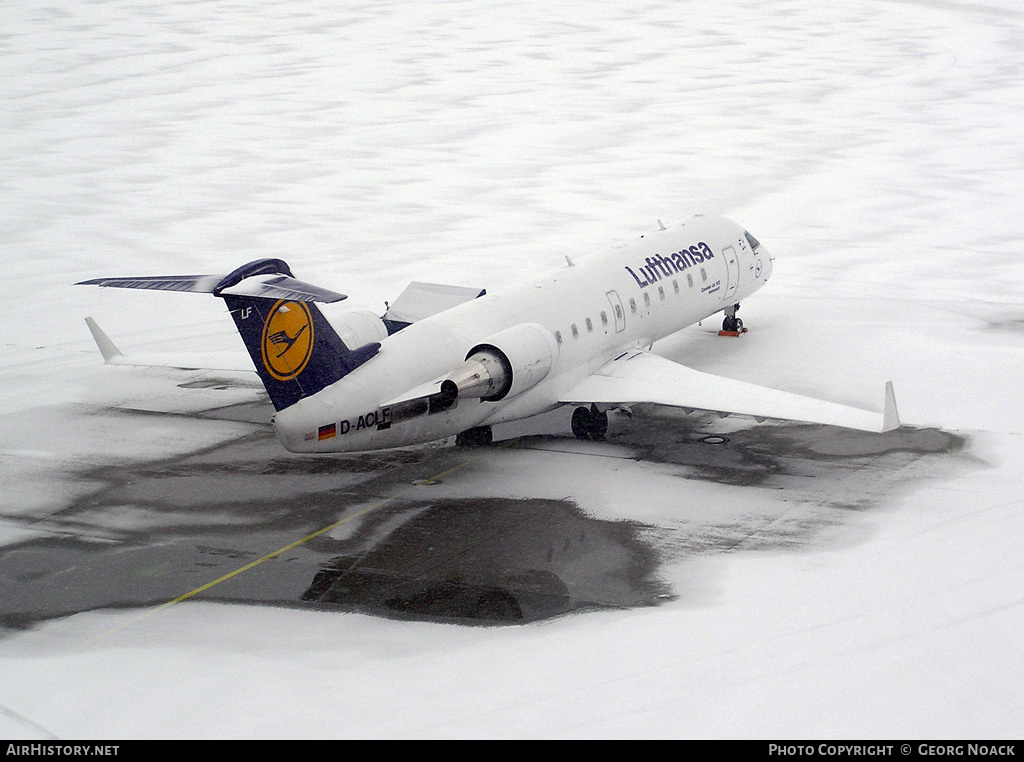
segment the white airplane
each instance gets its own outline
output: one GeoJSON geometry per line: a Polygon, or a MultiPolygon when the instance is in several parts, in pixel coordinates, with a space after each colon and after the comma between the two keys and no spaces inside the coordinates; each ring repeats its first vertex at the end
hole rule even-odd
{"type": "MultiPolygon", "coordinates": [[[[563,405],[575,405],[570,425],[576,437],[602,439],[608,425],[607,410],[643,402],[884,432],[900,426],[891,382],[886,385],[883,413],[876,413],[700,372],[650,353],[653,342],[724,311],[723,333],[737,335],[745,329],[736,314],[741,301],[763,286],[772,272],[772,257],[747,230],[725,218],[701,215],[644,236],[630,244],[574,261],[522,284],[495,291],[413,283],[380,318],[370,311],[352,311],[330,324],[313,302],[337,302],[346,296],[296,280],[285,263],[277,259],[256,260],[227,275],[102,278],[82,282],[91,285],[211,293],[224,299],[276,410],[272,423],[283,446],[293,452],[369,451],[457,437],[457,444],[490,443],[492,425],[542,414],[563,405]]],[[[130,364],[92,321],[88,321],[106,361],[130,364]]]]}

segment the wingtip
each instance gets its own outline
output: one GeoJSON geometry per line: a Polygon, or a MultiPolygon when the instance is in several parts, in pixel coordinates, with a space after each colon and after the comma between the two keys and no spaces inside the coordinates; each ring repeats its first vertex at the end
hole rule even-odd
{"type": "Polygon", "coordinates": [[[85,321],[103,357],[105,363],[110,363],[114,358],[123,356],[121,352],[105,333],[91,317],[86,317],[85,321]]]}
{"type": "Polygon", "coordinates": [[[885,389],[885,403],[884,407],[882,433],[887,432],[899,428],[901,424],[899,417],[892,381],[887,381],[885,389]]]}

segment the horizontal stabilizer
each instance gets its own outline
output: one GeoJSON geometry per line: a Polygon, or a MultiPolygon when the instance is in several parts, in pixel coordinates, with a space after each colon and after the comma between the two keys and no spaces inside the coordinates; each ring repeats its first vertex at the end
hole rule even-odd
{"type": "Polygon", "coordinates": [[[884,413],[877,413],[701,372],[641,350],[632,350],[611,361],[560,398],[562,403],[583,404],[622,404],[646,402],[684,408],[708,410],[726,414],[734,413],[755,417],[817,423],[875,432],[887,431],[900,426],[891,382],[887,384],[884,413]]]}
{"type": "MultiPolygon", "coordinates": [[[[83,281],[80,285],[209,293],[223,299],[241,337],[250,359],[276,410],[280,411],[325,389],[373,358],[380,348],[381,343],[352,330],[347,331],[356,346],[348,346],[313,302],[335,302],[348,298],[342,294],[295,279],[287,263],[277,258],[262,258],[244,264],[226,275],[196,275],[101,278],[83,281]]],[[[194,369],[240,370],[234,357],[210,356],[205,353],[174,356],[124,356],[92,321],[89,326],[108,364],[145,365],[194,369]]],[[[373,314],[369,334],[383,338],[383,326],[373,314]]]]}
{"type": "Polygon", "coordinates": [[[222,289],[219,293],[230,295],[292,300],[302,302],[335,302],[347,299],[346,295],[294,279],[288,276],[276,274],[254,275],[241,281],[236,285],[222,289]]]}
{"type": "Polygon", "coordinates": [[[222,275],[183,275],[179,276],[155,276],[98,278],[79,282],[74,285],[93,285],[103,287],[110,287],[155,290],[204,293],[212,293],[217,285],[223,277],[222,275]]]}
{"type": "Polygon", "coordinates": [[[334,302],[344,300],[348,296],[321,287],[306,283],[283,274],[261,274],[248,277],[233,285],[217,291],[217,287],[226,276],[220,275],[197,275],[100,278],[79,282],[78,285],[202,293],[212,293],[275,299],[284,299],[302,302],[334,302]]]}

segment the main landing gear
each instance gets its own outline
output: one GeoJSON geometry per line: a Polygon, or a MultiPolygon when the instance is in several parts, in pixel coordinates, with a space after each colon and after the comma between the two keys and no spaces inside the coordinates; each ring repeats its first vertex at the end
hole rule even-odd
{"type": "Polygon", "coordinates": [[[738,336],[748,331],[743,326],[742,320],[735,316],[740,307],[738,303],[724,309],[725,316],[722,329],[719,333],[720,336],[738,336]]]}
{"type": "Polygon", "coordinates": [[[456,435],[456,446],[465,447],[476,447],[485,446],[491,444],[493,440],[493,434],[491,426],[479,426],[464,431],[456,435]]]}
{"type": "Polygon", "coordinates": [[[608,414],[599,410],[593,403],[589,408],[579,407],[574,410],[571,420],[571,429],[576,438],[583,440],[590,439],[597,441],[603,441],[608,428],[608,414]]]}

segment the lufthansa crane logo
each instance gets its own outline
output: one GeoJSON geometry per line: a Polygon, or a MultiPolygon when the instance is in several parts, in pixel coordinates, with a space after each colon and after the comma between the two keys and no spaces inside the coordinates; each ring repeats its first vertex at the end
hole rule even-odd
{"type": "Polygon", "coordinates": [[[288,381],[297,377],[305,368],[311,356],[314,342],[314,331],[312,318],[309,308],[305,303],[281,300],[275,304],[265,321],[261,342],[263,363],[268,373],[277,381],[288,381]]]}

